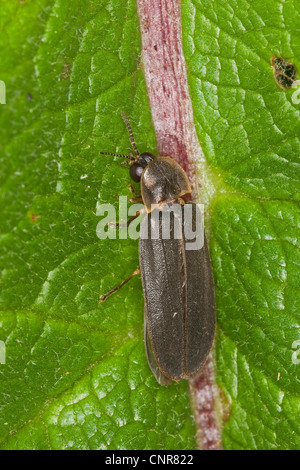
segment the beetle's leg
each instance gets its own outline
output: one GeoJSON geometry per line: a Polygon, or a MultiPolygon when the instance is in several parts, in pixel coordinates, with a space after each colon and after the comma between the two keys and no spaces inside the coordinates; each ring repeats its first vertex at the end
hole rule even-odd
{"type": "MultiPolygon", "coordinates": [[[[136,203],[143,202],[142,196],[138,196],[135,198],[130,198],[129,201],[133,203],[136,203]]],[[[119,196],[116,194],[114,194],[114,197],[117,199],[119,199],[119,196]]],[[[116,224],[109,224],[107,225],[114,226],[119,226],[116,224]]]]}
{"type": "Polygon", "coordinates": [[[129,190],[137,197],[133,198],[130,198],[129,201],[133,203],[143,202],[142,196],[136,192],[135,188],[133,187],[131,183],[129,183],[128,186],[129,186],[129,190]]]}
{"type": "Polygon", "coordinates": [[[111,222],[107,223],[107,226],[114,227],[114,228],[119,227],[128,227],[132,221],[136,219],[141,213],[143,211],[137,211],[136,214],[131,217],[127,222],[128,223],[123,224],[117,223],[113,223],[111,222]]]}
{"type": "Polygon", "coordinates": [[[183,206],[184,204],[185,206],[185,202],[184,199],[183,199],[179,197],[177,200],[178,203],[183,206]]]}
{"type": "Polygon", "coordinates": [[[137,193],[135,189],[130,182],[128,185],[130,191],[137,197],[141,197],[141,195],[137,193]]]}
{"type": "Polygon", "coordinates": [[[143,202],[143,200],[141,196],[134,198],[130,198],[129,201],[133,203],[136,203],[143,202]]]}
{"type": "Polygon", "coordinates": [[[116,292],[132,278],[137,275],[141,273],[140,269],[136,269],[130,276],[117,286],[110,291],[105,294],[100,296],[100,302],[102,303],[111,295],[116,292]]]}

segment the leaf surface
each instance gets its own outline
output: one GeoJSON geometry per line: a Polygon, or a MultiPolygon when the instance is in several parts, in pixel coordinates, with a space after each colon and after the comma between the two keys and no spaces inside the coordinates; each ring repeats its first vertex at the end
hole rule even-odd
{"type": "MultiPolygon", "coordinates": [[[[0,105],[0,210],[0,339],[6,342],[6,364],[0,364],[0,443],[2,449],[196,449],[195,430],[186,381],[166,388],[157,384],[147,364],[143,344],[143,298],[140,278],[136,277],[102,305],[99,296],[121,282],[139,266],[137,240],[99,240],[96,235],[98,205],[109,202],[118,209],[118,196],[130,196],[128,171],[110,156],[99,155],[101,151],[127,153],[131,150],[127,132],[121,117],[122,110],[130,119],[139,151],[157,152],[140,57],[140,34],[134,0],[86,1],[39,0],[23,2],[3,0],[0,12],[0,79],[6,83],[7,105],[0,105]]],[[[232,408],[222,436],[225,449],[299,448],[299,365],[292,363],[293,342],[299,339],[299,302],[296,240],[299,217],[297,163],[299,152],[299,108],[292,101],[293,90],[281,90],[274,80],[270,60],[272,55],[282,56],[299,66],[299,37],[296,30],[297,2],[252,2],[183,0],[182,4],[183,44],[197,132],[208,163],[211,185],[216,190],[210,199],[208,227],[216,287],[218,324],[217,343],[218,382],[232,408]]]]}

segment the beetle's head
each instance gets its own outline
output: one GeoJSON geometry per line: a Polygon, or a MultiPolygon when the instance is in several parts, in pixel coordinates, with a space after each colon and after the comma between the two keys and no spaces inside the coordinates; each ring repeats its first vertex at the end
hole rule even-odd
{"type": "Polygon", "coordinates": [[[102,154],[115,156],[123,158],[129,160],[130,168],[130,177],[136,182],[140,182],[141,176],[143,172],[146,167],[152,160],[156,158],[152,153],[147,152],[140,154],[139,153],[135,143],[132,130],[130,125],[124,113],[121,113],[123,119],[128,129],[130,139],[135,155],[135,157],[131,152],[129,155],[119,154],[107,152],[99,152],[102,154]]]}
{"type": "Polygon", "coordinates": [[[156,158],[152,153],[146,152],[139,155],[138,155],[132,164],[130,168],[130,177],[136,182],[140,182],[141,176],[143,172],[146,167],[152,160],[156,158]]]}

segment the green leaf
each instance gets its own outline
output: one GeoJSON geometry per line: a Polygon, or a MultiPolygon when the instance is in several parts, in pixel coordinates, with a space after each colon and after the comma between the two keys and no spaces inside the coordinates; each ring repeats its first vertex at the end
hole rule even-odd
{"type": "MultiPolygon", "coordinates": [[[[139,266],[136,240],[99,240],[96,235],[98,204],[109,202],[119,207],[115,195],[130,197],[128,172],[109,156],[99,155],[101,151],[129,153],[128,135],[120,114],[122,110],[130,119],[139,150],[155,152],[155,139],[140,60],[140,40],[135,0],[77,0],[70,2],[59,0],[3,0],[0,11],[0,79],[6,83],[7,105],[0,105],[0,205],[0,339],[6,342],[6,364],[0,364],[0,446],[4,449],[195,449],[195,430],[185,381],[166,388],[157,384],[148,367],[143,346],[143,301],[141,281],[136,277],[102,305],[98,297],[122,281],[139,266]]],[[[216,288],[218,325],[217,340],[218,381],[232,408],[223,433],[223,446],[230,449],[299,448],[299,365],[292,362],[293,344],[299,337],[299,306],[296,240],[299,215],[297,179],[299,108],[292,101],[293,90],[283,90],[276,84],[270,63],[271,55],[283,56],[299,68],[300,43],[295,22],[300,8],[295,0],[285,2],[182,0],[183,42],[196,127],[210,169],[211,183],[216,189],[209,203],[209,231],[216,288]]]]}
{"type": "Polygon", "coordinates": [[[212,173],[212,182],[216,187],[214,196],[210,203],[211,247],[215,281],[218,323],[217,351],[218,383],[222,387],[231,406],[231,412],[223,433],[223,446],[228,449],[295,449],[300,447],[299,425],[300,411],[299,382],[299,365],[292,360],[295,351],[293,343],[300,339],[299,322],[299,252],[296,247],[299,223],[299,124],[299,105],[294,104],[292,97],[295,90],[282,90],[275,82],[270,62],[272,55],[286,57],[299,68],[300,39],[297,31],[298,1],[266,2],[190,0],[183,2],[183,40],[197,132],[212,173]]]}

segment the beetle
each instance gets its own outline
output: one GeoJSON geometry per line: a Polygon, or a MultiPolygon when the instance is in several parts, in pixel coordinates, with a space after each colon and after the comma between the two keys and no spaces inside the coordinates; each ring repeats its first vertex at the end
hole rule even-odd
{"type": "Polygon", "coordinates": [[[145,304],[144,311],[144,340],[147,359],[154,376],[161,385],[167,385],[177,380],[195,378],[199,373],[207,358],[213,342],[215,330],[215,305],[214,286],[209,252],[203,229],[198,231],[198,235],[194,236],[195,249],[187,249],[186,228],[188,224],[193,226],[203,224],[200,211],[196,203],[184,201],[191,192],[191,188],[187,175],[181,166],[169,156],[156,156],[148,152],[140,154],[137,149],[129,122],[122,112],[123,119],[128,129],[131,143],[135,154],[126,155],[100,152],[129,160],[131,178],[141,186],[141,197],[134,199],[143,201],[147,213],[141,224],[139,246],[139,254],[140,268],[118,286],[106,294],[101,296],[101,301],[105,301],[107,297],[120,288],[135,275],[141,273],[145,304]],[[169,237],[164,237],[164,219],[169,221],[169,237]],[[190,217],[186,217],[185,208],[189,208],[190,217]],[[196,243],[200,237],[202,233],[202,243],[196,243]]]}

